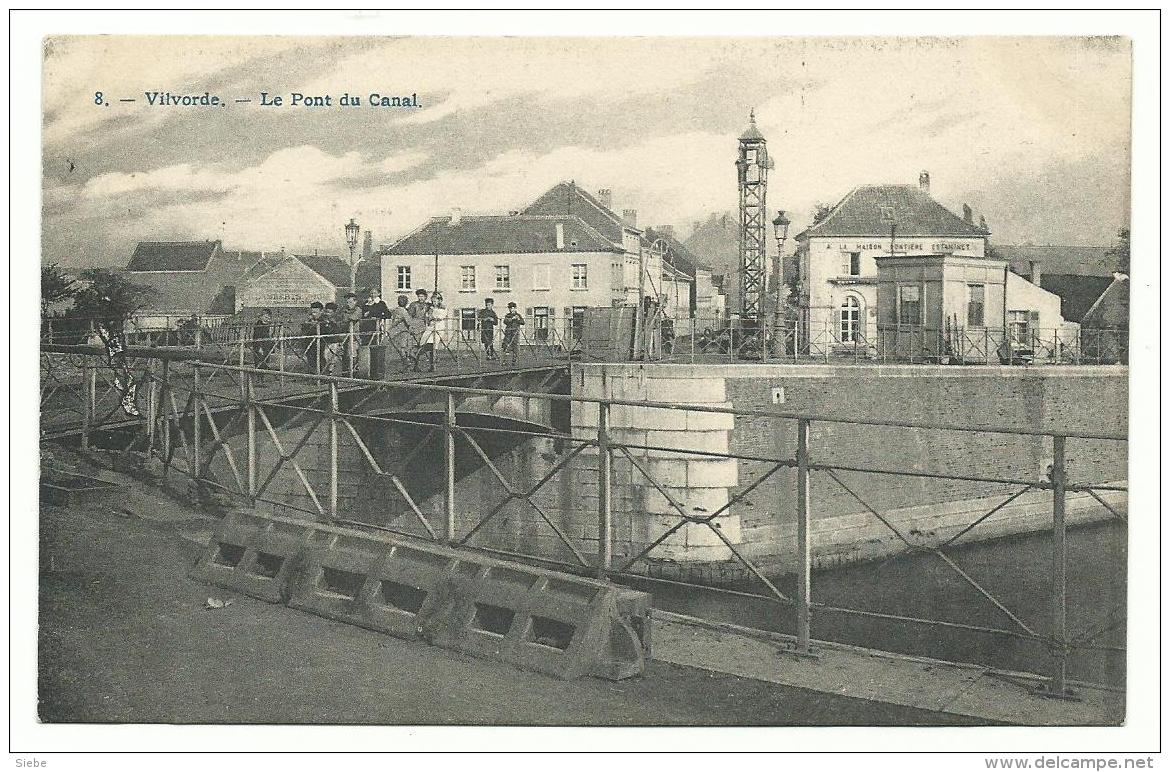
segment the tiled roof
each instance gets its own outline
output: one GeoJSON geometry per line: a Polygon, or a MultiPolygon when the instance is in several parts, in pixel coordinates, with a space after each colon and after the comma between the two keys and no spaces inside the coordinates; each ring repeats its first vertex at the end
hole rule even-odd
{"type": "Polygon", "coordinates": [[[1091,307],[1110,285],[1113,280],[1112,276],[1107,277],[1066,274],[1041,274],[1039,284],[1045,290],[1059,296],[1061,300],[1061,317],[1067,321],[1080,322],[1091,307]]]}
{"type": "Polygon", "coordinates": [[[549,214],[545,215],[519,214],[521,215],[462,216],[456,225],[451,225],[451,218],[433,218],[421,228],[406,236],[390,248],[387,254],[408,255],[434,254],[438,252],[447,255],[474,254],[606,252],[621,251],[620,234],[616,243],[606,238],[579,216],[549,214]],[[564,227],[564,249],[557,250],[556,226],[559,222],[564,227]]]}
{"type": "Polygon", "coordinates": [[[1014,270],[1022,275],[1027,275],[1030,262],[1036,262],[1041,273],[1105,277],[1111,279],[1117,264],[1116,259],[1105,254],[1112,248],[1107,246],[1061,245],[1005,245],[995,244],[994,249],[1001,257],[1009,262],[1014,270]]]}
{"type": "MultiPolygon", "coordinates": [[[[295,255],[291,256],[305,265],[337,288],[348,288],[350,281],[350,267],[347,261],[339,257],[326,255],[295,255]]],[[[358,289],[379,286],[381,273],[379,261],[374,259],[370,259],[359,263],[357,271],[356,282],[358,289]]]]}
{"type": "Polygon", "coordinates": [[[559,183],[547,191],[522,212],[526,215],[571,215],[579,217],[606,238],[615,243],[621,244],[623,240],[623,221],[618,215],[572,181],[559,183]]]}
{"type": "Polygon", "coordinates": [[[658,239],[662,239],[669,246],[670,250],[668,257],[674,265],[693,279],[696,269],[710,271],[711,267],[700,260],[682,243],[671,235],[653,228],[647,228],[643,234],[643,241],[649,246],[654,244],[658,239]]]}
{"type": "Polygon", "coordinates": [[[152,272],[205,271],[220,242],[218,241],[198,241],[194,242],[139,242],[126,268],[129,272],[152,272]]]}
{"type": "Polygon", "coordinates": [[[1085,314],[1082,320],[1082,325],[1089,328],[1110,329],[1128,329],[1129,309],[1129,277],[1123,274],[1118,274],[1085,314]]]}
{"type": "Polygon", "coordinates": [[[856,188],[843,198],[822,222],[807,229],[795,238],[800,239],[817,236],[867,236],[888,235],[890,231],[889,216],[893,214],[897,227],[897,236],[987,236],[988,232],[949,211],[915,185],[868,185],[856,188]]]}

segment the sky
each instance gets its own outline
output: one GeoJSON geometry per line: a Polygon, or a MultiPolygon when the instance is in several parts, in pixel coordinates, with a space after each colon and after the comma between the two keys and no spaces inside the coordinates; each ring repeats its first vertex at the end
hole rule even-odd
{"type": "Polygon", "coordinates": [[[610,187],[616,209],[637,209],[639,225],[673,225],[683,237],[709,213],[735,210],[735,144],[753,108],[776,165],[769,179],[768,207],[789,211],[795,233],[808,224],[817,203],[835,203],[858,184],[917,183],[919,171],[930,171],[932,195],[955,212],[966,202],[988,221],[994,243],[1105,245],[1129,222],[1130,43],[1122,38],[464,38],[146,37],[50,37],[44,41],[42,260],[68,266],[125,265],[137,241],[222,239],[228,249],[333,254],[346,252],[343,226],[351,218],[373,233],[375,245],[392,243],[433,215],[502,213],[522,207],[559,181],[571,179],[591,191],[610,187]],[[149,106],[146,91],[219,95],[227,107],[149,106]],[[418,95],[419,108],[370,108],[368,93],[418,95]],[[332,107],[290,106],[292,92],[332,96],[332,107]],[[281,107],[259,105],[261,91],[285,98],[281,107]],[[356,108],[336,104],[346,92],[363,98],[356,108]]]}

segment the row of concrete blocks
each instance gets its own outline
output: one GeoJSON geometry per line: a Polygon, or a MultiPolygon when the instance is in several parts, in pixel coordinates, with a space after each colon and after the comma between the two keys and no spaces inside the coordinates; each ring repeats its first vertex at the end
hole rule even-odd
{"type": "Polygon", "coordinates": [[[390,534],[380,534],[236,510],[222,521],[191,577],[260,599],[411,640],[425,641],[438,646],[564,678],[592,675],[617,680],[641,674],[650,655],[650,595],[604,582],[487,557],[479,553],[390,534]]]}

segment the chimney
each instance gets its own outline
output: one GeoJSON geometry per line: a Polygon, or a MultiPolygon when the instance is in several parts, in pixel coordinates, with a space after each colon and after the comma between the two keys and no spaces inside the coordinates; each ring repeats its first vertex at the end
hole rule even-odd
{"type": "Polygon", "coordinates": [[[556,250],[562,250],[565,248],[565,243],[564,224],[560,222],[555,223],[556,239],[556,250]]]}
{"type": "Polygon", "coordinates": [[[964,203],[962,206],[962,216],[964,221],[969,224],[973,225],[973,212],[971,208],[968,204],[964,203]]]}
{"type": "Polygon", "coordinates": [[[1028,260],[1028,280],[1033,284],[1039,286],[1040,282],[1041,274],[1038,261],[1034,260],[1028,260]]]}
{"type": "Polygon", "coordinates": [[[924,170],[919,175],[918,183],[920,190],[925,193],[929,194],[930,190],[930,176],[928,171],[924,170]]]}
{"type": "Polygon", "coordinates": [[[633,228],[637,228],[637,210],[633,209],[622,209],[622,222],[628,227],[633,228]]]}
{"type": "Polygon", "coordinates": [[[608,209],[612,207],[612,191],[608,188],[603,188],[598,191],[598,199],[601,204],[608,209]]]}
{"type": "Polygon", "coordinates": [[[981,215],[979,219],[979,228],[985,232],[989,232],[989,230],[985,216],[981,215]]]}
{"type": "Polygon", "coordinates": [[[462,215],[460,207],[454,207],[451,211],[449,225],[453,227],[460,224],[462,215]]]}
{"type": "Polygon", "coordinates": [[[372,232],[368,228],[365,232],[362,254],[364,259],[371,259],[373,255],[373,245],[372,232]]]}

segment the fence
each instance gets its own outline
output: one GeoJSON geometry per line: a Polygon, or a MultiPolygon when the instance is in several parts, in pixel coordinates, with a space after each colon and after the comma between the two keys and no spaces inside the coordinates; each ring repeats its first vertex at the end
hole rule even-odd
{"type": "MultiPolygon", "coordinates": [[[[987,364],[1028,365],[1053,364],[1125,364],[1128,360],[1128,330],[1080,328],[1074,324],[1059,328],[935,328],[913,325],[843,326],[828,321],[772,320],[761,326],[752,321],[711,317],[687,317],[653,322],[648,359],[667,362],[803,362],[860,361],[887,363],[987,364]]],[[[393,330],[386,321],[368,320],[338,324],[330,322],[268,325],[266,335],[257,337],[253,322],[237,317],[143,316],[130,319],[125,328],[128,343],[139,346],[208,348],[222,353],[221,361],[241,365],[262,363],[272,369],[308,372],[328,371],[347,375],[370,374],[369,366],[358,356],[361,351],[381,346],[390,362],[411,362],[425,332],[421,326],[393,330]]],[[[585,334],[581,317],[529,318],[516,335],[517,348],[527,359],[605,361],[613,352],[593,349],[585,334]]],[[[445,318],[434,326],[435,355],[449,363],[480,364],[490,359],[478,318],[445,318]]],[[[91,340],[94,320],[60,317],[42,319],[41,343],[81,344],[91,340]]],[[[506,339],[499,324],[489,336],[496,354],[501,353],[506,339]]]]}
{"type": "MultiPolygon", "coordinates": [[[[1124,486],[1067,479],[1066,443],[1069,439],[1125,443],[1126,435],[1107,432],[1054,434],[1010,427],[992,429],[899,421],[853,420],[844,417],[383,381],[289,373],[310,397],[295,405],[258,396],[256,382],[271,372],[248,367],[211,364],[187,358],[189,352],[136,351],[129,365],[145,410],[116,450],[160,464],[163,478],[174,472],[248,505],[270,504],[303,517],[402,533],[449,544],[468,546],[602,578],[644,577],[660,546],[685,527],[708,530],[754,581],[758,591],[728,591],[769,601],[795,613],[792,652],[810,656],[815,615],[832,614],[1030,642],[1047,648],[1050,656],[1032,669],[1045,673],[1045,693],[1056,698],[1069,695],[1068,658],[1073,651],[1125,651],[1098,641],[1118,624],[1124,605],[1110,611],[1110,621],[1073,634],[1068,624],[1066,495],[1086,493],[1123,524],[1127,517],[1101,494],[1126,490],[1124,486]],[[912,553],[934,555],[1009,624],[1000,627],[824,604],[812,601],[812,524],[816,507],[810,482],[818,474],[843,488],[912,553]],[[946,432],[1025,435],[1051,442],[1052,466],[1047,479],[1026,479],[1027,475],[993,476],[820,463],[812,447],[812,428],[821,423],[898,427],[946,432]],[[946,550],[1020,496],[1034,490],[1051,491],[1052,520],[1050,617],[1047,631],[1017,614],[954,561],[946,550]],[[850,484],[849,475],[960,480],[1010,486],[1011,494],[958,530],[933,543],[903,531],[850,484]],[[683,449],[619,440],[613,418],[629,411],[667,411],[668,416],[728,415],[743,419],[789,422],[797,428],[791,456],[777,457],[683,449]],[[744,545],[724,535],[716,521],[784,468],[796,473],[795,592],[786,593],[745,554],[744,545]],[[713,511],[690,508],[670,482],[655,473],[655,461],[679,459],[739,459],[764,464],[768,470],[713,511]],[[569,434],[544,427],[461,425],[460,401],[540,398],[595,413],[595,428],[569,434]],[[636,542],[632,535],[623,555],[615,554],[615,470],[617,466],[668,502],[671,525],[636,542]],[[382,522],[356,519],[344,509],[340,460],[344,442],[362,466],[362,473],[386,486],[402,504],[399,511],[387,511],[382,522]],[[492,521],[512,505],[529,508],[555,549],[524,552],[481,543],[492,521]],[[552,441],[555,449],[539,478],[510,479],[483,446],[489,437],[505,437],[517,442],[552,441]],[[504,491],[497,502],[459,500],[456,468],[459,452],[475,461],[504,491]],[[426,398],[439,406],[437,421],[420,415],[367,415],[359,411],[378,395],[406,393],[413,405],[426,398]],[[439,517],[419,505],[425,494],[403,470],[425,450],[435,453],[431,465],[442,470],[435,500],[443,505],[439,517]],[[373,434],[406,427],[424,436],[390,466],[371,449],[373,434]],[[589,484],[590,495],[563,495],[555,512],[543,495],[572,468],[589,484]],[[289,468],[304,493],[301,509],[273,493],[273,480],[289,468]],[[306,460],[322,448],[326,459],[314,469],[306,460]],[[348,409],[342,409],[342,392],[361,395],[348,409]],[[262,453],[257,444],[267,442],[276,453],[262,453]],[[584,521],[585,530],[568,527],[584,521]]],[[[87,448],[96,429],[123,421],[114,408],[99,411],[100,394],[125,388],[92,347],[49,346],[42,354],[42,412],[47,399],[82,414],[81,445],[87,448]],[[69,371],[79,366],[88,376],[64,389],[62,375],[45,376],[55,368],[69,371]]],[[[391,498],[378,496],[382,508],[391,498]]]]}
{"type": "MultiPolygon", "coordinates": [[[[388,320],[362,320],[340,324],[327,321],[269,324],[258,330],[255,323],[225,317],[155,316],[130,319],[122,329],[128,346],[165,349],[194,349],[206,360],[241,366],[250,365],[274,371],[381,377],[398,368],[403,371],[441,368],[480,369],[488,359],[518,366],[567,361],[581,347],[570,324],[567,333],[554,326],[517,332],[511,352],[503,350],[510,339],[499,329],[493,331],[491,356],[478,328],[464,330],[460,319],[446,319],[435,325],[430,335],[422,325],[393,327],[388,320]],[[422,346],[430,341],[431,351],[422,346]]],[[[42,318],[41,344],[82,345],[103,345],[96,329],[101,320],[71,317],[42,318]]]]}

